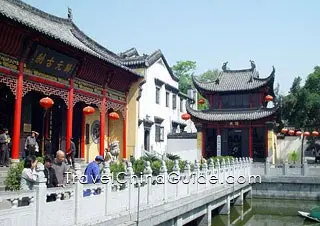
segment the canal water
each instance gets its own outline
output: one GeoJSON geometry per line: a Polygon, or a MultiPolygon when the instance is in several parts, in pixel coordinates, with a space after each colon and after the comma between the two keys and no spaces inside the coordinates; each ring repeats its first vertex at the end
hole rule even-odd
{"type": "Polygon", "coordinates": [[[315,222],[308,220],[306,220],[302,217],[298,216],[297,210],[308,212],[313,207],[320,206],[320,201],[310,201],[292,200],[270,199],[246,199],[243,206],[231,206],[230,215],[219,215],[213,210],[212,225],[217,226],[235,225],[236,226],[291,226],[310,225],[320,225],[320,223],[315,222]]]}

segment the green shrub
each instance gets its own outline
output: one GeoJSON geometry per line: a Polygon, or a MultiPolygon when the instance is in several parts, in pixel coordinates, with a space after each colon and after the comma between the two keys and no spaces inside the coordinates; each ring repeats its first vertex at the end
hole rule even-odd
{"type": "Polygon", "coordinates": [[[124,174],[120,174],[118,177],[118,173],[122,173],[125,172],[125,167],[124,163],[120,162],[122,163],[111,163],[110,166],[110,171],[113,175],[113,178],[124,179],[124,174]]]}
{"type": "Polygon", "coordinates": [[[134,174],[139,175],[144,172],[145,164],[145,160],[141,159],[137,159],[139,160],[135,160],[133,166],[133,168],[134,174]]]}
{"type": "Polygon", "coordinates": [[[291,151],[289,154],[289,160],[293,162],[295,165],[297,161],[298,161],[299,157],[299,155],[297,151],[291,151]]]}
{"type": "MultiPolygon", "coordinates": [[[[24,160],[21,160],[19,163],[11,165],[8,171],[7,176],[4,182],[5,186],[5,190],[10,191],[15,191],[20,190],[20,185],[21,175],[24,168],[24,160]]],[[[38,162],[44,163],[43,162],[43,157],[37,157],[38,162]]]]}
{"type": "Polygon", "coordinates": [[[180,172],[184,172],[184,169],[186,165],[187,161],[179,160],[179,164],[180,172]]]}
{"type": "Polygon", "coordinates": [[[173,171],[174,163],[174,161],[170,160],[166,160],[165,163],[166,161],[167,172],[169,173],[173,171]]]}
{"type": "Polygon", "coordinates": [[[168,159],[173,161],[176,160],[180,160],[181,159],[180,156],[174,154],[168,153],[167,152],[166,156],[168,159]]]}
{"type": "Polygon", "coordinates": [[[156,176],[160,174],[161,162],[160,160],[156,160],[158,161],[153,161],[151,164],[152,171],[152,175],[156,176]]]}

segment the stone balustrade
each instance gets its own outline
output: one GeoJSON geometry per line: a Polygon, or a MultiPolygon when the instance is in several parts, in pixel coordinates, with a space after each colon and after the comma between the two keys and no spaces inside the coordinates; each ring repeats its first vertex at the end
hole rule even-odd
{"type": "MultiPolygon", "coordinates": [[[[164,160],[162,162],[159,176],[152,176],[152,169],[149,162],[146,163],[143,175],[134,175],[131,162],[128,162],[125,173],[119,174],[119,178],[113,178],[108,164],[104,166],[101,183],[91,184],[87,184],[81,183],[82,175],[80,165],[75,165],[76,173],[72,175],[68,175],[70,183],[65,187],[53,188],[47,188],[45,183],[46,179],[43,172],[44,168],[41,163],[37,168],[39,178],[33,191],[25,192],[0,192],[0,201],[8,203],[6,207],[0,206],[0,222],[5,226],[35,225],[40,226],[44,225],[48,226],[55,225],[95,225],[126,214],[130,216],[144,210],[152,208],[173,201],[205,192],[221,191],[223,188],[229,186],[228,183],[239,178],[248,179],[251,174],[251,169],[252,159],[246,158],[239,158],[229,161],[222,160],[221,162],[204,161],[200,168],[200,162],[195,161],[193,170],[191,170],[190,161],[186,164],[184,170],[179,168],[179,162],[175,161],[173,171],[169,173],[164,160]],[[46,199],[54,196],[53,200],[46,199]]],[[[129,222],[135,219],[128,219],[129,222]]]]}

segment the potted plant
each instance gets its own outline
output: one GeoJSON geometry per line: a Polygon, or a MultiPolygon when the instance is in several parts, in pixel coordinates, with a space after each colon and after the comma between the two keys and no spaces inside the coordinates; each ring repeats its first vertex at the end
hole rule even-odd
{"type": "MultiPolygon", "coordinates": [[[[289,154],[289,160],[293,162],[294,166],[295,165],[299,158],[298,152],[294,150],[295,151],[291,151],[289,154]]],[[[290,166],[291,168],[293,167],[291,166],[290,166]]]]}

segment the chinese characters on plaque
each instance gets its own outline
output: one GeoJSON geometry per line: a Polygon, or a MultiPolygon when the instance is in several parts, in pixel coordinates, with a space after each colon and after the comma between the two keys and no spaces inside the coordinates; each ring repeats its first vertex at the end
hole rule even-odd
{"type": "Polygon", "coordinates": [[[28,64],[28,67],[39,70],[41,72],[53,75],[58,77],[69,78],[72,74],[73,73],[78,62],[77,60],[64,55],[52,50],[39,45],[37,45],[34,53],[32,58],[28,64]]]}

